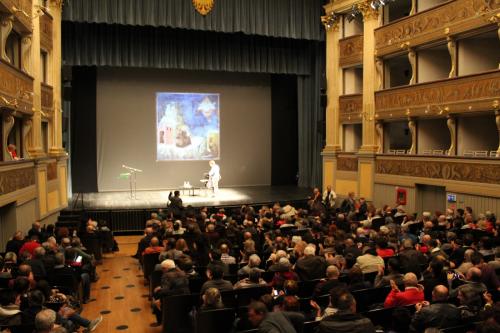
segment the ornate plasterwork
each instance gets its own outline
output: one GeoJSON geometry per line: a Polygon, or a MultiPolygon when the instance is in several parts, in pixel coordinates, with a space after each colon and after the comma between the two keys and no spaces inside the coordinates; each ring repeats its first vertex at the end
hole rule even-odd
{"type": "Polygon", "coordinates": [[[357,7],[361,12],[365,21],[371,19],[378,19],[379,13],[379,9],[375,9],[371,6],[372,2],[372,0],[366,0],[357,4],[357,7]]]}
{"type": "Polygon", "coordinates": [[[21,169],[17,169],[0,172],[0,195],[2,195],[19,190],[32,185],[35,185],[35,176],[33,168],[25,168],[21,169]]]}
{"type": "Polygon", "coordinates": [[[41,47],[47,51],[48,51],[52,50],[53,44],[52,39],[53,20],[51,16],[47,15],[42,15],[40,18],[40,41],[41,47]]]}
{"type": "Polygon", "coordinates": [[[363,60],[363,35],[358,35],[346,38],[339,41],[339,62],[340,66],[345,66],[352,65],[361,64],[363,60]]]}
{"type": "Polygon", "coordinates": [[[377,114],[385,119],[389,114],[405,113],[410,109],[412,116],[424,115],[429,108],[438,105],[442,106],[446,111],[459,112],[468,112],[472,110],[484,109],[485,105],[491,106],[492,101],[496,99],[500,96],[500,70],[496,70],[490,72],[437,81],[398,88],[389,89],[376,92],[375,97],[375,105],[377,114]]]}
{"type": "Polygon", "coordinates": [[[453,35],[473,29],[492,24],[487,20],[489,13],[500,9],[500,1],[482,0],[457,0],[448,2],[429,10],[418,13],[403,20],[399,20],[393,23],[386,25],[375,30],[375,35],[377,55],[380,56],[399,51],[400,45],[405,42],[410,41],[412,47],[440,39],[446,38],[446,35],[453,35]]]}
{"type": "Polygon", "coordinates": [[[346,95],[340,96],[339,100],[340,120],[342,122],[355,122],[353,121],[361,122],[362,120],[361,116],[362,108],[362,94],[354,94],[352,95],[346,95]]]}
{"type": "Polygon", "coordinates": [[[358,161],[357,157],[353,156],[348,156],[350,157],[344,156],[340,156],[338,157],[337,158],[337,170],[344,171],[358,171],[358,161]]]}
{"type": "Polygon", "coordinates": [[[213,8],[214,6],[215,0],[192,0],[193,5],[198,13],[199,13],[204,16],[208,14],[213,8]]]}
{"type": "Polygon", "coordinates": [[[441,161],[388,159],[376,159],[376,174],[385,174],[401,176],[418,177],[437,179],[461,181],[496,184],[500,184],[500,166],[497,164],[487,163],[483,164],[479,163],[465,163],[458,161],[441,161]]]}
{"type": "Polygon", "coordinates": [[[30,113],[32,112],[33,98],[33,78],[22,72],[15,69],[2,61],[0,61],[0,76],[3,80],[0,80],[0,106],[10,107],[14,106],[19,111],[30,113]]]}

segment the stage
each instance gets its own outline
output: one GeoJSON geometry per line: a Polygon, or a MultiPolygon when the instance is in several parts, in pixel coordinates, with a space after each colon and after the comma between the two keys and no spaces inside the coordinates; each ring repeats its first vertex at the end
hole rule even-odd
{"type": "MultiPolygon", "coordinates": [[[[212,197],[210,192],[205,189],[195,189],[195,196],[188,194],[187,188],[181,195],[184,206],[190,205],[194,207],[211,206],[236,206],[246,204],[256,205],[265,203],[282,202],[280,203],[303,201],[311,194],[311,190],[307,188],[302,188],[294,186],[247,186],[245,187],[237,187],[221,188],[218,196],[212,197]]],[[[168,203],[168,197],[170,190],[156,191],[151,191],[137,190],[135,198],[131,198],[129,191],[110,192],[84,193],[75,193],[69,201],[68,209],[89,210],[112,210],[165,208],[168,203]]]]}

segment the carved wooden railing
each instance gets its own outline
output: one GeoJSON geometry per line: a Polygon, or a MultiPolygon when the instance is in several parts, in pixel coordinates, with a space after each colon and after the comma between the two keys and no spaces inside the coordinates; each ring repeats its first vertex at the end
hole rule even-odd
{"type": "Polygon", "coordinates": [[[33,166],[33,162],[26,162],[16,161],[14,162],[0,163],[0,196],[23,189],[30,186],[35,185],[35,170],[33,166]]]}
{"type": "Polygon", "coordinates": [[[346,153],[341,153],[337,158],[337,170],[342,171],[348,171],[357,172],[358,170],[358,160],[357,156],[353,153],[352,154],[346,153]]]}
{"type": "Polygon", "coordinates": [[[401,48],[412,47],[428,43],[442,39],[446,39],[447,35],[451,36],[475,29],[494,24],[490,19],[500,8],[500,2],[487,0],[454,0],[421,12],[403,19],[392,22],[375,30],[376,51],[377,56],[381,56],[400,51],[401,48]]]}
{"type": "Polygon", "coordinates": [[[0,77],[2,78],[0,81],[0,107],[5,107],[14,110],[30,114],[32,113],[33,99],[33,78],[7,63],[1,60],[0,61],[0,77]]]}
{"type": "Polygon", "coordinates": [[[51,16],[47,13],[46,13],[40,17],[40,39],[41,47],[47,51],[53,50],[52,49],[52,39],[53,20],[51,16]]]}
{"type": "Polygon", "coordinates": [[[357,35],[349,37],[339,40],[339,62],[341,67],[356,65],[363,63],[363,35],[357,35]]]}
{"type": "Polygon", "coordinates": [[[22,26],[22,30],[25,32],[32,32],[32,16],[33,18],[32,9],[32,0],[0,0],[0,7],[4,11],[13,14],[17,20],[17,22],[20,22],[22,26]]]}
{"type": "Polygon", "coordinates": [[[41,102],[42,110],[46,112],[52,112],[53,110],[53,90],[52,86],[45,84],[41,83],[41,102]]]}
{"type": "Polygon", "coordinates": [[[376,156],[376,174],[394,176],[418,177],[443,180],[459,181],[500,185],[500,160],[489,159],[487,160],[476,160],[472,161],[459,158],[436,158],[421,156],[414,156],[410,157],[398,156],[391,157],[387,156],[376,156]]]}
{"type": "Polygon", "coordinates": [[[490,110],[494,108],[494,104],[498,104],[498,100],[500,97],[500,69],[487,72],[454,78],[382,90],[375,93],[375,106],[378,119],[402,118],[410,116],[417,116],[446,115],[446,113],[457,113],[490,110]]]}
{"type": "Polygon", "coordinates": [[[340,118],[340,122],[361,122],[362,120],[361,116],[362,108],[362,94],[352,94],[350,95],[344,95],[340,96],[339,101],[340,118]]]}

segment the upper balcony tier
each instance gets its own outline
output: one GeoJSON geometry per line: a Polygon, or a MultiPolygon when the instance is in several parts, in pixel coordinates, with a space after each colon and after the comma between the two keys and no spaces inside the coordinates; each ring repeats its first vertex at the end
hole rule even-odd
{"type": "Polygon", "coordinates": [[[43,13],[45,14],[41,16],[39,21],[40,27],[40,41],[41,47],[47,51],[48,51],[52,50],[52,41],[53,39],[52,34],[53,26],[52,22],[53,20],[51,16],[46,12],[43,13]]]}
{"type": "Polygon", "coordinates": [[[445,39],[449,36],[453,36],[460,35],[473,30],[495,25],[494,16],[500,12],[500,1],[476,0],[453,0],[432,8],[392,22],[375,30],[376,56],[382,56],[401,51],[401,49],[409,47],[414,47],[445,39]]]}

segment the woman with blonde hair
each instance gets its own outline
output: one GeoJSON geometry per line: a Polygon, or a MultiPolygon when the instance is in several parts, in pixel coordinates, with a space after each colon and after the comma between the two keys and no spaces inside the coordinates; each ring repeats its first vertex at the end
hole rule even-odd
{"type": "Polygon", "coordinates": [[[202,311],[214,310],[224,308],[224,304],[223,304],[220,292],[217,288],[208,288],[202,296],[203,303],[200,308],[201,312],[202,311]]]}

